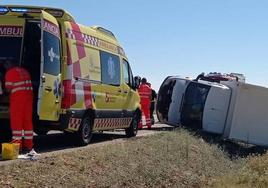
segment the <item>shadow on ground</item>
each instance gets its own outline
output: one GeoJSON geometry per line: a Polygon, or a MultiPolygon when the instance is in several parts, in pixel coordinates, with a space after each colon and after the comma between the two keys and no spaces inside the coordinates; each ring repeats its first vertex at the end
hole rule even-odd
{"type": "MultiPolygon", "coordinates": [[[[54,134],[50,134],[42,136],[35,136],[34,139],[35,146],[36,151],[41,152],[45,152],[61,150],[66,149],[79,147],[79,146],[76,142],[75,137],[71,135],[62,133],[52,133],[54,134]]],[[[90,144],[99,143],[104,141],[108,141],[121,138],[125,138],[126,136],[122,134],[104,133],[94,133],[90,144]]]]}
{"type": "Polygon", "coordinates": [[[221,135],[206,132],[201,130],[197,128],[184,126],[172,126],[170,127],[165,127],[153,128],[154,130],[161,131],[174,131],[182,128],[187,130],[195,136],[202,138],[204,141],[210,144],[214,144],[217,145],[228,154],[230,158],[245,157],[252,155],[260,154],[261,155],[267,152],[268,147],[258,146],[240,142],[232,140],[229,140],[223,139],[221,135]]]}

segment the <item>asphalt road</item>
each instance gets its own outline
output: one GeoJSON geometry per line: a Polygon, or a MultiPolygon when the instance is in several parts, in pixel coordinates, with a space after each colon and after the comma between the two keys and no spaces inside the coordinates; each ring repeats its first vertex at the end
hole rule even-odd
{"type": "MultiPolygon", "coordinates": [[[[42,157],[47,157],[58,153],[73,152],[85,148],[96,147],[102,145],[115,143],[122,142],[126,141],[128,139],[125,135],[125,130],[117,130],[110,132],[94,133],[90,144],[86,146],[81,147],[76,145],[74,140],[72,136],[70,136],[58,131],[50,131],[47,135],[41,136],[34,136],[34,143],[35,143],[34,147],[37,152],[41,154],[42,157]]],[[[137,137],[142,137],[158,133],[165,131],[169,131],[174,129],[174,127],[163,124],[155,123],[149,131],[145,126],[142,130],[138,131],[137,137]]],[[[7,161],[0,161],[0,166],[14,162],[19,160],[7,161]]]]}
{"type": "MultiPolygon", "coordinates": [[[[35,146],[35,150],[40,153],[43,153],[56,151],[63,150],[71,148],[75,148],[80,147],[75,144],[75,142],[72,136],[69,136],[61,132],[55,131],[51,131],[47,134],[49,135],[41,136],[35,136],[34,140],[35,146]]],[[[111,141],[117,141],[126,140],[127,138],[125,135],[125,131],[123,130],[117,130],[113,131],[109,131],[99,132],[94,133],[90,144],[85,147],[90,147],[91,145],[95,145],[99,143],[105,143],[111,141]]],[[[146,136],[160,132],[170,130],[174,128],[165,124],[156,124],[149,130],[145,127],[141,130],[138,131],[137,137],[141,137],[146,136]]]]}

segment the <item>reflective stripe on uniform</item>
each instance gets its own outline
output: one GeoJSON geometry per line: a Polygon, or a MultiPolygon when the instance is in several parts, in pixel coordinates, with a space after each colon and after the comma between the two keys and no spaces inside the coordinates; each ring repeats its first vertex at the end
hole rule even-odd
{"type": "Polygon", "coordinates": [[[22,131],[17,130],[13,130],[12,133],[13,134],[22,134],[22,131]]]}
{"type": "Polygon", "coordinates": [[[20,136],[12,136],[12,139],[15,140],[21,140],[23,138],[20,136]]]}
{"type": "Polygon", "coordinates": [[[28,139],[26,140],[31,139],[29,140],[33,139],[33,136],[24,136],[24,139],[28,139]]]}
{"type": "Polygon", "coordinates": [[[5,85],[8,86],[12,86],[14,84],[11,82],[5,82],[5,85]]]}
{"type": "Polygon", "coordinates": [[[24,134],[33,134],[33,131],[24,131],[24,134]]]}
{"type": "Polygon", "coordinates": [[[11,93],[14,93],[18,91],[22,91],[33,90],[33,88],[31,87],[16,87],[18,88],[13,88],[11,91],[11,93]]]}
{"type": "Polygon", "coordinates": [[[25,81],[15,82],[14,81],[13,86],[17,86],[27,84],[31,84],[31,80],[27,80],[25,81]]]}

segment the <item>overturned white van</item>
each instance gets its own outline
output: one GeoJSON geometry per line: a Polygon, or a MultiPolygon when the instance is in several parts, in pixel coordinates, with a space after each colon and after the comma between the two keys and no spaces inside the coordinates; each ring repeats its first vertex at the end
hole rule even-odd
{"type": "Polygon", "coordinates": [[[268,92],[268,88],[253,85],[235,81],[230,81],[217,83],[200,80],[196,81],[178,77],[170,76],[165,79],[161,86],[159,91],[156,110],[159,121],[165,123],[172,125],[180,125],[196,127],[208,132],[215,133],[223,135],[224,138],[237,140],[258,145],[268,145],[268,92]]]}

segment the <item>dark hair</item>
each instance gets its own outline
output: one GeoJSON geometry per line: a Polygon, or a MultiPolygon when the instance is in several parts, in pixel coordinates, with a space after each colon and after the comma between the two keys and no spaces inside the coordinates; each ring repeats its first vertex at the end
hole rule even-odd
{"type": "Polygon", "coordinates": [[[143,83],[147,83],[147,79],[145,78],[146,77],[142,78],[141,82],[143,83]]]}

